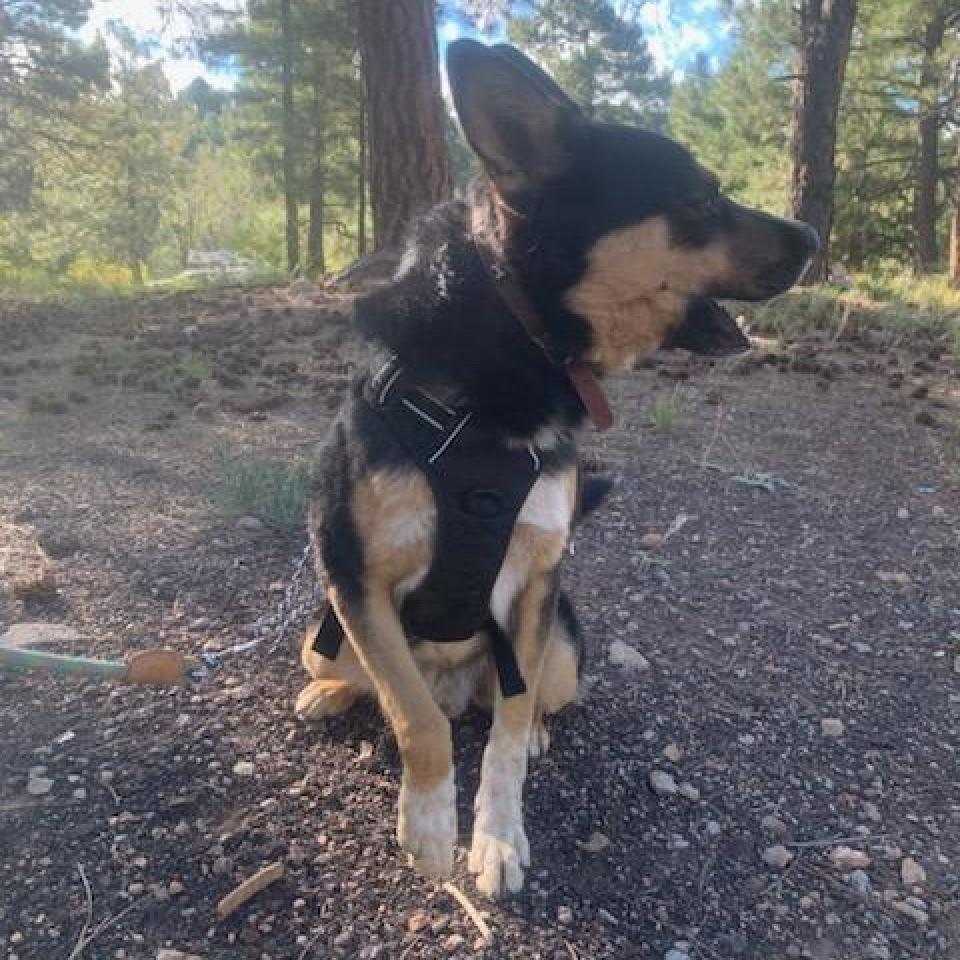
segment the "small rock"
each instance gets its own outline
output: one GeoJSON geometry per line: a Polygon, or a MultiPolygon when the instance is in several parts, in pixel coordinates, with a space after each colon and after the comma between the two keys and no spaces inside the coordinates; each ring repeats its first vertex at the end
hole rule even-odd
{"type": "Polygon", "coordinates": [[[901,880],[905,885],[910,886],[923,885],[926,881],[926,873],[924,869],[917,861],[910,857],[907,857],[902,860],[900,870],[901,880]]]}
{"type": "Polygon", "coordinates": [[[26,789],[28,794],[32,796],[43,796],[51,792],[55,782],[53,779],[38,776],[28,779],[26,789]]]}
{"type": "Polygon", "coordinates": [[[772,868],[779,870],[784,870],[794,858],[793,854],[784,845],[779,844],[768,847],[764,850],[762,856],[765,863],[772,868]]]}
{"type": "Polygon", "coordinates": [[[867,643],[860,641],[853,641],[851,644],[851,648],[857,653],[862,655],[872,653],[872,647],[867,643]]]}
{"type": "Polygon", "coordinates": [[[777,836],[785,836],[788,832],[788,826],[779,818],[773,814],[767,814],[761,820],[761,827],[768,832],[777,836]]]}
{"type": "Polygon", "coordinates": [[[665,955],[664,960],[690,960],[688,952],[674,947],[669,950],[665,955]]]}
{"type": "Polygon", "coordinates": [[[670,743],[664,748],[663,753],[664,756],[673,763],[679,763],[682,756],[682,752],[676,743],[670,743]]]}
{"type": "Polygon", "coordinates": [[[868,867],[872,861],[869,854],[843,845],[834,848],[829,855],[830,863],[837,869],[845,872],[868,867]]]}
{"type": "Polygon", "coordinates": [[[834,738],[842,736],[844,732],[844,724],[839,718],[823,718],[821,721],[821,732],[823,736],[834,738]]]}
{"type": "Polygon", "coordinates": [[[183,883],[177,880],[173,880],[168,884],[167,889],[168,894],[172,897],[182,895],[185,891],[185,887],[183,883]]]}
{"type": "Polygon", "coordinates": [[[921,925],[925,925],[929,919],[928,913],[907,902],[901,901],[897,901],[892,904],[893,909],[899,913],[912,919],[917,923],[921,925]]]}
{"type": "Polygon", "coordinates": [[[863,895],[868,895],[872,889],[871,881],[868,874],[862,868],[851,872],[848,877],[851,886],[859,893],[863,895]]]}
{"type": "Polygon", "coordinates": [[[689,800],[695,802],[700,800],[700,792],[698,788],[688,783],[683,783],[679,785],[678,791],[680,795],[689,800]]]}
{"type": "Polygon", "coordinates": [[[608,656],[611,663],[623,669],[641,672],[649,669],[650,663],[639,651],[620,640],[615,640],[609,647],[608,656]]]}
{"type": "Polygon", "coordinates": [[[79,787],[72,790],[72,795],[73,799],[80,801],[87,799],[87,791],[84,787],[79,787]]]}
{"type": "Polygon", "coordinates": [[[236,527],[241,530],[249,532],[259,531],[263,529],[263,523],[259,518],[252,516],[242,516],[236,522],[236,527]]]}
{"type": "Polygon", "coordinates": [[[188,954],[176,949],[160,948],[157,954],[156,960],[201,960],[203,959],[193,954],[188,954]]]}
{"type": "Polygon", "coordinates": [[[430,914],[425,911],[420,910],[415,912],[408,918],[406,926],[409,932],[415,934],[426,928],[430,925],[431,919],[430,914]]]}
{"type": "Polygon", "coordinates": [[[233,766],[232,771],[234,775],[242,777],[250,777],[254,775],[255,771],[255,767],[253,763],[249,761],[237,761],[233,766]]]}
{"type": "Polygon", "coordinates": [[[934,519],[942,520],[946,519],[947,513],[946,509],[940,505],[935,505],[932,509],[932,515],[934,519]]]}
{"type": "Polygon", "coordinates": [[[908,520],[910,517],[910,513],[908,509],[904,507],[900,507],[897,511],[897,518],[901,520],[908,520]]]}
{"type": "Polygon", "coordinates": [[[658,550],[662,548],[666,542],[665,536],[659,533],[651,532],[640,537],[639,544],[642,549],[647,550],[658,550]]]}
{"type": "Polygon", "coordinates": [[[594,832],[586,841],[581,844],[582,848],[587,852],[596,854],[601,852],[610,846],[611,841],[606,835],[600,832],[594,832]]]}
{"type": "Polygon", "coordinates": [[[666,796],[672,796],[678,793],[678,787],[673,776],[665,771],[655,770],[650,773],[649,779],[650,787],[657,795],[666,796]]]}
{"type": "Polygon", "coordinates": [[[139,896],[143,894],[146,888],[143,882],[134,882],[129,884],[126,891],[132,896],[139,896]]]}
{"type": "Polygon", "coordinates": [[[560,924],[564,926],[570,926],[573,922],[573,911],[571,907],[564,905],[562,905],[557,908],[557,919],[560,924]]]}
{"type": "Polygon", "coordinates": [[[465,938],[460,933],[453,933],[448,936],[444,942],[444,947],[447,952],[452,953],[460,949],[466,942],[465,938]]]}
{"type": "Polygon", "coordinates": [[[41,622],[24,622],[12,624],[0,637],[0,644],[11,647],[35,647],[54,643],[73,644],[80,640],[80,635],[77,630],[60,624],[41,622]]]}

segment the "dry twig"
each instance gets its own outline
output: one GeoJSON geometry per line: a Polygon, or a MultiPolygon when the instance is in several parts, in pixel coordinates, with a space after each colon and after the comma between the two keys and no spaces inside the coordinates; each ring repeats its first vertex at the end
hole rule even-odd
{"type": "Polygon", "coordinates": [[[258,893],[281,878],[284,872],[284,865],[282,861],[277,861],[265,867],[241,883],[219,901],[216,909],[220,919],[224,920],[258,893]]]}
{"type": "Polygon", "coordinates": [[[493,933],[480,912],[464,893],[451,882],[445,882],[442,888],[460,904],[488,944],[493,942],[493,933]]]}

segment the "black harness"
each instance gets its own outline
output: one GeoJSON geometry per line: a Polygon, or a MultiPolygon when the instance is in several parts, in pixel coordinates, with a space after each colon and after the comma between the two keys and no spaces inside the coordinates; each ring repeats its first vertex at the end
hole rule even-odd
{"type": "MultiPolygon", "coordinates": [[[[433,558],[425,579],[404,599],[399,616],[409,637],[436,642],[465,640],[482,630],[488,632],[503,694],[506,698],[526,691],[509,638],[491,614],[491,595],[519,513],[541,470],[540,457],[532,447],[509,448],[501,436],[475,425],[469,408],[449,406],[412,381],[395,357],[363,387],[363,400],[381,419],[391,436],[399,443],[428,480],[435,500],[437,516],[433,558]]],[[[330,609],[314,642],[312,649],[333,660],[343,640],[343,627],[330,609]]]]}

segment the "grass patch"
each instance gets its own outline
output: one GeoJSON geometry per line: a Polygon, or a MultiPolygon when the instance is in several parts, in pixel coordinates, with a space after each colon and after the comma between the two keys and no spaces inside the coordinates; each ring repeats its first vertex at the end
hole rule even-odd
{"type": "Polygon", "coordinates": [[[291,464],[257,458],[240,458],[221,453],[218,457],[218,478],[213,498],[218,510],[229,516],[253,516],[274,527],[289,529],[304,523],[313,473],[313,465],[302,461],[291,464]]]}
{"type": "Polygon", "coordinates": [[[63,394],[54,391],[45,390],[32,393],[28,398],[26,404],[29,414],[65,414],[68,409],[68,405],[63,394]]]}
{"type": "Polygon", "coordinates": [[[689,401],[685,391],[677,385],[671,393],[657,396],[649,408],[650,425],[659,433],[670,433],[686,424],[688,415],[689,401]]]}
{"type": "Polygon", "coordinates": [[[924,349],[938,344],[960,348],[960,290],[952,289],[943,276],[916,279],[905,276],[883,274],[858,277],[853,290],[826,285],[794,290],[763,304],[735,304],[736,312],[743,316],[753,333],[789,340],[810,338],[858,340],[881,349],[908,346],[924,349]]]}

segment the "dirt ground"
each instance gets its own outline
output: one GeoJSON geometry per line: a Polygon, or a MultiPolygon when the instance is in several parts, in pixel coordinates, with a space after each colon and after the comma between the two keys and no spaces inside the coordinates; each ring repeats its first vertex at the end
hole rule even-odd
{"type": "MultiPolygon", "coordinates": [[[[495,939],[489,944],[451,892],[408,871],[393,838],[399,775],[396,750],[373,706],[309,728],[290,709],[303,678],[295,654],[297,629],[279,637],[278,608],[304,545],[303,534],[224,515],[214,502],[223,456],[310,459],[324,435],[350,372],[346,302],[268,289],[159,297],[79,311],[8,304],[0,310],[0,627],[39,621],[71,627],[50,649],[110,657],[161,644],[194,654],[261,637],[254,651],[233,655],[207,680],[163,691],[0,672],[0,960],[167,960],[182,956],[260,960],[484,958],[726,960],[955,958],[960,949],[960,365],[937,345],[879,353],[847,342],[806,343],[713,366],[672,354],[610,386],[620,425],[584,444],[617,478],[611,502],[580,530],[565,572],[587,635],[589,689],[582,704],[553,721],[551,753],[532,765],[525,805],[534,864],[522,895],[493,905],[476,894],[460,853],[454,883],[483,913],[495,939]],[[215,903],[243,880],[276,861],[285,874],[224,921],[215,903]]],[[[461,840],[467,842],[486,718],[471,714],[456,724],[461,840]]],[[[293,610],[298,622],[313,604],[312,583],[299,583],[293,610]]]]}

